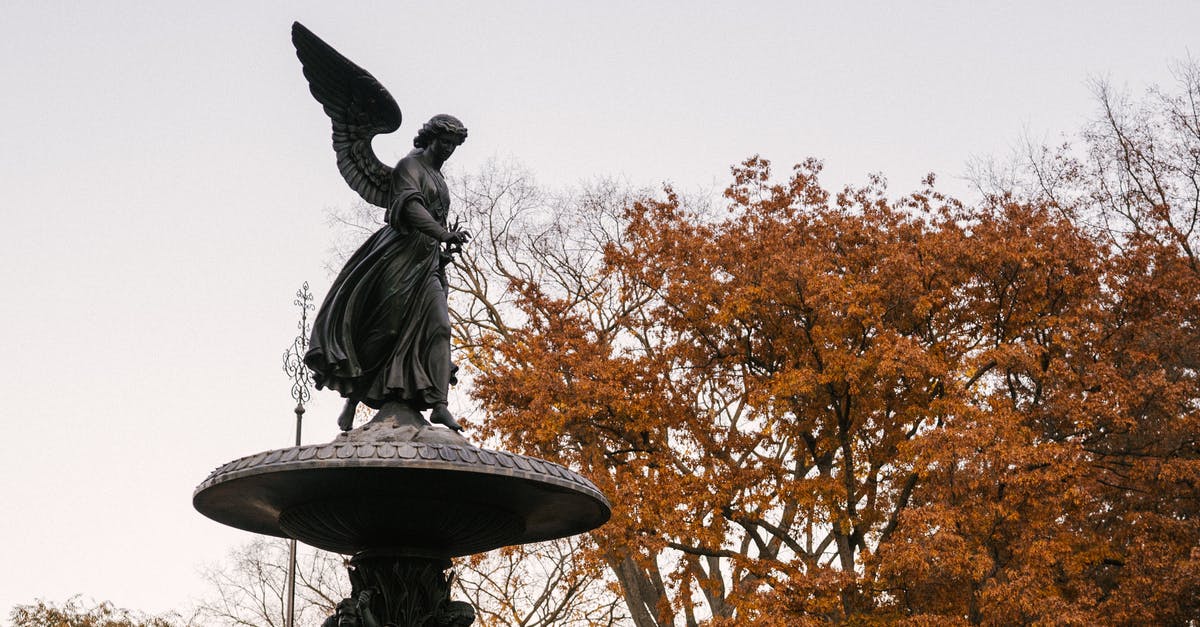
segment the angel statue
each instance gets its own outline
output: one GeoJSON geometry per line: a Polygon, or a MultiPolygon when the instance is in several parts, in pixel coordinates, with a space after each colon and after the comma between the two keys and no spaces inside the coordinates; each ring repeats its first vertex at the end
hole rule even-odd
{"type": "Polygon", "coordinates": [[[365,201],[384,209],[386,225],[374,233],[348,260],[331,287],[314,320],[310,346],[303,360],[313,373],[316,387],[336,390],[347,400],[337,422],[342,431],[350,430],[359,402],[378,410],[386,403],[400,403],[420,412],[431,408],[430,421],[460,432],[462,428],[447,409],[448,387],[455,379],[456,368],[451,361],[445,266],[469,239],[467,231],[446,227],[450,196],[440,168],[467,137],[467,130],[455,116],[435,115],[416,133],[413,150],[392,168],[379,161],[370,144],[375,135],[395,131],[401,124],[401,111],[389,92],[370,74],[346,58],[299,23],[294,23],[291,36],[311,91],[332,121],[332,137],[338,168],[345,180],[365,201]]]}

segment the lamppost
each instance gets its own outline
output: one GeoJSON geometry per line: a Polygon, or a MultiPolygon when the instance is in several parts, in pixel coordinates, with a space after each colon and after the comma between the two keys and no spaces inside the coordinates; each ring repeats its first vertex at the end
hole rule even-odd
{"type": "MultiPolygon", "coordinates": [[[[307,320],[307,311],[314,309],[313,297],[309,289],[309,285],[306,280],[297,292],[294,304],[300,308],[301,315],[297,325],[298,333],[293,342],[283,355],[283,369],[292,381],[291,396],[297,403],[294,411],[296,419],[295,428],[295,445],[300,446],[301,442],[302,420],[305,409],[305,404],[311,397],[309,372],[303,361],[308,346],[311,329],[307,320]]],[[[289,541],[289,565],[287,581],[286,627],[294,627],[295,606],[295,581],[297,550],[297,542],[294,538],[289,541]]]]}

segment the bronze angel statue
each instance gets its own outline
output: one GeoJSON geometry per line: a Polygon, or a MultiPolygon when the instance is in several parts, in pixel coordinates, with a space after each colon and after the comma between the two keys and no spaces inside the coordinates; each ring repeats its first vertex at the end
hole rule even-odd
{"type": "Polygon", "coordinates": [[[451,361],[445,266],[469,238],[467,231],[446,227],[450,196],[440,168],[467,137],[467,129],[452,115],[435,115],[416,133],[413,150],[393,167],[380,162],[370,145],[374,136],[395,131],[401,124],[401,111],[392,96],[374,77],[332,48],[299,23],[293,23],[292,39],[312,93],[332,121],[332,141],[341,175],[364,200],[383,209],[386,223],[352,255],[333,283],[313,323],[310,347],[303,360],[313,373],[316,387],[337,390],[347,401],[337,421],[343,432],[350,429],[359,403],[378,409],[390,402],[400,402],[419,412],[431,408],[429,420],[460,432],[462,428],[447,409],[447,394],[457,369],[451,361]]]}

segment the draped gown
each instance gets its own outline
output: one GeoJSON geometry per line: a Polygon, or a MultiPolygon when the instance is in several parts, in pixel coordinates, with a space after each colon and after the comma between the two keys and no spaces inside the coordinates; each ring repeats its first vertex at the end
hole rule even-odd
{"type": "Polygon", "coordinates": [[[449,359],[450,330],[447,309],[447,287],[439,240],[445,238],[449,193],[441,172],[418,157],[415,150],[399,162],[392,174],[392,196],[386,215],[387,225],[375,232],[350,258],[333,283],[315,319],[305,362],[312,371],[317,388],[329,388],[376,409],[390,401],[401,401],[420,411],[446,401],[448,385],[455,370],[449,359]]]}

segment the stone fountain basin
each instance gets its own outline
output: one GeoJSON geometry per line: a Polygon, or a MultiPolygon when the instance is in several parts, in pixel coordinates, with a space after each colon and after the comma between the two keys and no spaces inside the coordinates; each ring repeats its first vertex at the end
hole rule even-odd
{"type": "Polygon", "coordinates": [[[195,490],[192,503],[199,512],[221,523],[260,534],[292,538],[321,549],[350,555],[369,550],[440,559],[478,553],[505,546],[543,541],[589,531],[610,519],[611,505],[591,482],[573,471],[544,460],[462,444],[427,442],[361,442],[345,441],[278,449],[234,460],[217,468],[195,490]]]}

